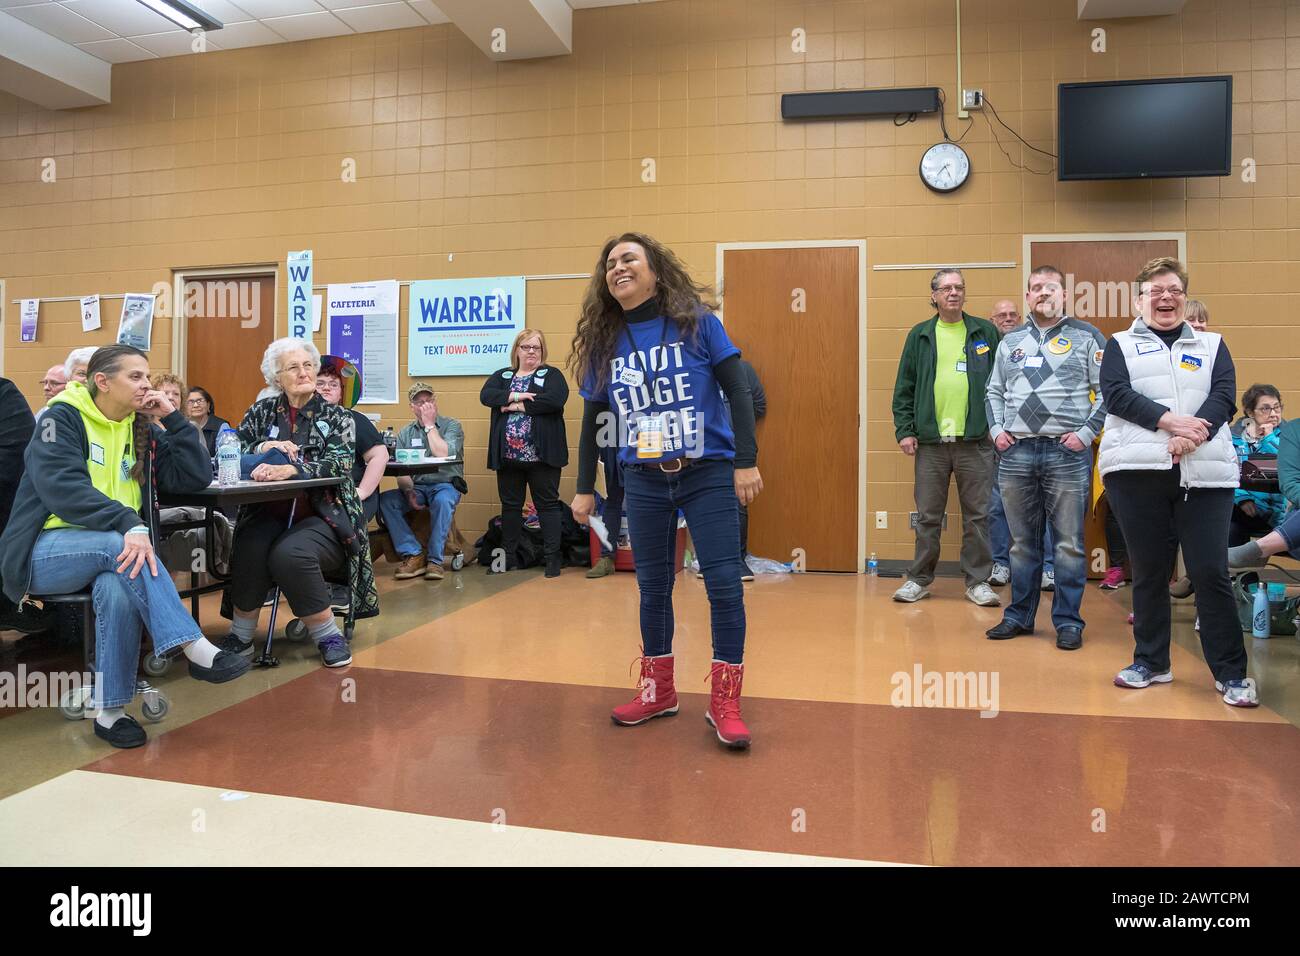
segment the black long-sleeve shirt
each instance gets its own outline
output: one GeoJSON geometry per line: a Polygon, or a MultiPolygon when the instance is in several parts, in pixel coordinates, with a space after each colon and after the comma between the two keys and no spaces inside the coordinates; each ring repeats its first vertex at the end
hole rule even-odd
{"type": "MultiPolygon", "coordinates": [[[[1107,412],[1152,431],[1158,430],[1160,418],[1172,409],[1145,396],[1133,389],[1127,364],[1120,343],[1113,338],[1106,345],[1099,383],[1107,412]]],[[[1209,394],[1194,415],[1210,423],[1209,434],[1212,438],[1221,427],[1230,421],[1236,410],[1235,381],[1235,366],[1222,338],[1215,359],[1209,394]]],[[[1170,347],[1181,336],[1183,325],[1171,330],[1150,329],[1170,347]]]]}

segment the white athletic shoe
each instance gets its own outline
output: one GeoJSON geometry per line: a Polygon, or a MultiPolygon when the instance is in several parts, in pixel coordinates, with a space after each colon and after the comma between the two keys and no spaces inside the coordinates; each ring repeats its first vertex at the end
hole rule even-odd
{"type": "Polygon", "coordinates": [[[967,599],[978,605],[988,607],[1001,605],[1000,599],[987,583],[982,582],[972,587],[966,589],[966,595],[967,599]]]}
{"type": "Polygon", "coordinates": [[[989,584],[995,587],[1002,587],[1007,585],[1010,581],[1010,568],[1004,564],[994,563],[992,572],[988,581],[989,584]]]}
{"type": "Polygon", "coordinates": [[[1217,690],[1222,693],[1224,702],[1230,705],[1240,707],[1255,707],[1259,704],[1255,680],[1248,678],[1239,680],[1232,680],[1225,683],[1216,681],[1215,685],[1217,690]]]}
{"type": "Polygon", "coordinates": [[[893,600],[898,602],[913,603],[930,596],[930,592],[917,582],[908,580],[893,593],[893,600]]]}

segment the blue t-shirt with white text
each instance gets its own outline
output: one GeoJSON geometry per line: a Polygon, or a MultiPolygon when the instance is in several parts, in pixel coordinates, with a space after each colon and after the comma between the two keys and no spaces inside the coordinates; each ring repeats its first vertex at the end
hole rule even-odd
{"type": "Polygon", "coordinates": [[[710,312],[699,317],[695,341],[686,338],[676,322],[661,316],[647,321],[627,323],[617,340],[606,384],[596,392],[593,376],[587,376],[579,395],[592,401],[607,402],[618,419],[615,435],[605,426],[599,432],[602,442],[612,438],[619,443],[619,459],[623,464],[652,463],[685,457],[735,459],[734,435],[713,369],[724,360],[741,352],[729,339],[719,319],[710,312]]]}

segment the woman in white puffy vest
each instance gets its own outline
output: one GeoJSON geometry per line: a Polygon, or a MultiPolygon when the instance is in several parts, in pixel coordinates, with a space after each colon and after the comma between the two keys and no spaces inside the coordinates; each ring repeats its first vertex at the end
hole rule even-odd
{"type": "Polygon", "coordinates": [[[1235,412],[1235,366],[1220,334],[1194,331],[1184,320],[1188,274],[1175,258],[1158,258],[1148,263],[1136,277],[1135,320],[1129,330],[1114,334],[1104,350],[1099,382],[1108,415],[1099,453],[1099,468],[1110,504],[1129,546],[1132,567],[1135,651],[1133,663],[1119,672],[1114,684],[1135,689],[1171,681],[1170,652],[1169,541],[1177,537],[1196,594],[1203,650],[1217,689],[1229,706],[1258,706],[1256,684],[1246,676],[1248,662],[1226,565],[1228,530],[1239,471],[1228,425],[1235,412]]]}

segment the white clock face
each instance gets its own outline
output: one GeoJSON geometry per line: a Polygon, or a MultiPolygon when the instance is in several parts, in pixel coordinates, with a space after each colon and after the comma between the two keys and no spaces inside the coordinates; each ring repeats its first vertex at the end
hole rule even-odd
{"type": "Polygon", "coordinates": [[[923,155],[920,165],[920,175],[926,185],[935,191],[947,192],[957,189],[966,181],[970,172],[970,163],[969,158],[963,149],[955,143],[943,142],[930,147],[923,155]]]}

